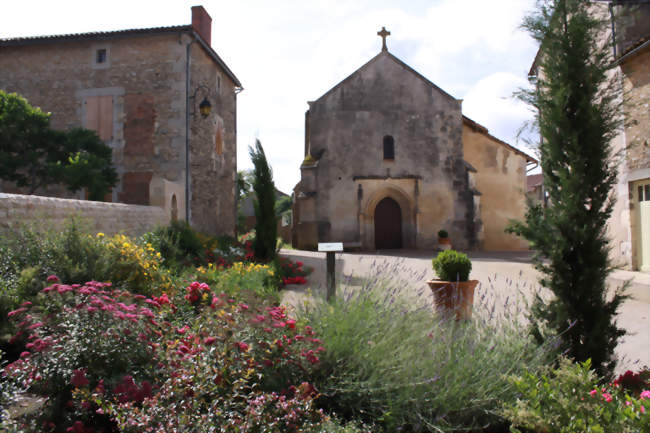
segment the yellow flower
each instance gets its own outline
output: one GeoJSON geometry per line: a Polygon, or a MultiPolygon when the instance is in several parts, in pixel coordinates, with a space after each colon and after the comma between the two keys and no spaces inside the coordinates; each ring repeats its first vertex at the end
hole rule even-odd
{"type": "Polygon", "coordinates": [[[101,237],[100,238],[105,236],[105,234],[101,232],[99,232],[98,234],[97,232],[97,237],[101,237]]]}

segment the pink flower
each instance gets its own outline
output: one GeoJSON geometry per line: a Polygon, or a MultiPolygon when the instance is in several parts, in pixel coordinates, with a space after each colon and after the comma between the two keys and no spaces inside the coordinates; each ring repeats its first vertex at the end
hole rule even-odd
{"type": "Polygon", "coordinates": [[[212,345],[216,340],[216,337],[206,337],[204,340],[204,344],[210,346],[208,345],[212,345]]]}
{"type": "Polygon", "coordinates": [[[20,353],[20,358],[24,358],[28,357],[31,353],[27,351],[24,351],[20,353]]]}
{"type": "Polygon", "coordinates": [[[75,421],[75,422],[72,427],[67,428],[66,430],[67,432],[76,433],[84,433],[84,424],[80,421],[75,421]]]}
{"type": "Polygon", "coordinates": [[[9,312],[7,315],[8,318],[21,314],[26,311],[27,311],[27,308],[23,307],[9,312]]]}
{"type": "Polygon", "coordinates": [[[593,396],[597,394],[598,392],[598,390],[596,389],[594,389],[588,393],[592,396],[593,396]]]}
{"type": "Polygon", "coordinates": [[[243,352],[247,352],[249,348],[249,346],[247,343],[243,342],[238,342],[237,345],[239,349],[243,352]]]}
{"type": "Polygon", "coordinates": [[[73,375],[71,381],[71,383],[74,387],[79,388],[86,386],[90,383],[89,382],[85,374],[85,369],[78,369],[73,371],[73,375]]]}
{"type": "Polygon", "coordinates": [[[613,399],[612,400],[612,395],[608,393],[603,393],[602,395],[603,399],[607,402],[611,402],[613,399]]]}
{"type": "Polygon", "coordinates": [[[286,321],[286,323],[290,330],[291,329],[295,329],[296,325],[296,321],[292,319],[290,319],[286,321]]]}
{"type": "Polygon", "coordinates": [[[640,395],[640,399],[650,399],[650,390],[643,390],[640,395]]]}
{"type": "Polygon", "coordinates": [[[54,275],[49,275],[46,280],[48,282],[59,282],[60,280],[58,276],[54,275]]]}

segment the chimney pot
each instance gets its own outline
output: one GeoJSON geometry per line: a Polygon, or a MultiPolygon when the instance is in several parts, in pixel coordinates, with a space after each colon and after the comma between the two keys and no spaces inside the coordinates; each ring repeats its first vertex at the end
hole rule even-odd
{"type": "Polygon", "coordinates": [[[194,6],[191,8],[192,14],[192,26],[197,33],[203,38],[208,45],[211,45],[211,34],[212,20],[210,16],[205,9],[201,6],[194,6]]]}

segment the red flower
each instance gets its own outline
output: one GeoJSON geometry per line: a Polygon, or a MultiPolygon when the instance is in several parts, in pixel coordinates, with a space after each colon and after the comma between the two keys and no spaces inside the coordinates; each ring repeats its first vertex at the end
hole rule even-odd
{"type": "Polygon", "coordinates": [[[90,383],[86,377],[85,373],[85,369],[78,369],[73,371],[73,375],[71,379],[71,383],[74,387],[79,388],[81,388],[86,386],[90,383]]]}
{"type": "Polygon", "coordinates": [[[289,329],[295,329],[296,325],[296,321],[292,319],[290,319],[286,321],[286,323],[289,329]]]}
{"type": "Polygon", "coordinates": [[[237,345],[239,349],[243,352],[247,352],[249,348],[249,346],[247,343],[243,342],[238,342],[237,345]]]}
{"type": "Polygon", "coordinates": [[[210,346],[208,345],[212,345],[216,340],[216,337],[206,337],[204,340],[204,344],[210,346]]]}

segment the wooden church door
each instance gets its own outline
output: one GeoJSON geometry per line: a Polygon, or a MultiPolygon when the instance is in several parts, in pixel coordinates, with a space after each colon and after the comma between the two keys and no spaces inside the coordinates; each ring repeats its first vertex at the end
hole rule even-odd
{"type": "Polygon", "coordinates": [[[401,210],[399,204],[391,198],[387,197],[379,202],[375,210],[374,222],[375,228],[375,249],[397,249],[402,248],[402,219],[401,210]]]}

